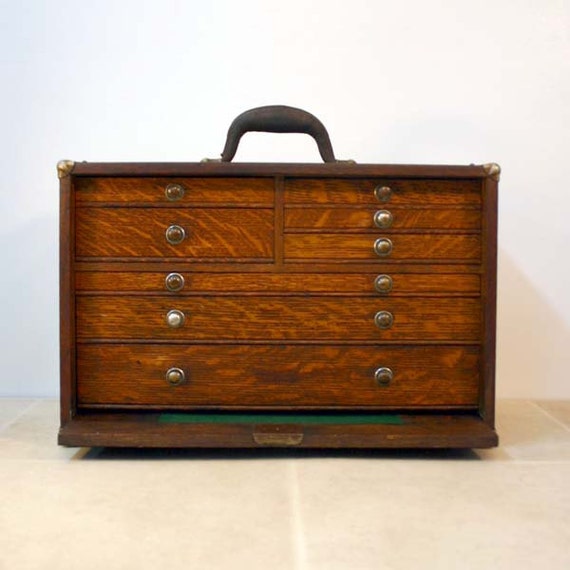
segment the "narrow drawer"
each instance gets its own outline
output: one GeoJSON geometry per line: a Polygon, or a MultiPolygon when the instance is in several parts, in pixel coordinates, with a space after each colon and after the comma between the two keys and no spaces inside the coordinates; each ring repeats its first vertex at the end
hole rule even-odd
{"type": "Polygon", "coordinates": [[[76,177],[74,181],[75,199],[78,206],[93,204],[111,203],[128,205],[130,203],[145,203],[156,205],[168,205],[174,203],[178,206],[212,204],[228,206],[229,205],[237,206],[244,205],[251,207],[257,205],[268,207],[273,205],[274,182],[272,178],[162,178],[140,177],[76,177]]]}
{"type": "Polygon", "coordinates": [[[420,341],[439,340],[478,341],[481,330],[481,307],[479,298],[395,297],[370,298],[298,297],[237,296],[232,297],[197,296],[171,297],[118,296],[77,296],[77,334],[79,339],[159,339],[184,341],[283,340],[308,341],[316,340],[367,341],[415,340],[420,341]],[[378,312],[387,317],[379,321],[378,312]],[[393,323],[385,322],[391,318],[393,323]]]}
{"type": "Polygon", "coordinates": [[[477,403],[479,372],[479,349],[472,346],[401,346],[381,347],[261,345],[255,346],[226,345],[222,346],[203,345],[197,346],[132,344],[128,345],[79,345],[77,363],[79,405],[136,405],[181,408],[225,406],[281,407],[286,406],[351,407],[391,407],[416,408],[440,406],[475,407],[477,403]]]}
{"type": "Polygon", "coordinates": [[[457,206],[479,206],[481,202],[481,181],[474,179],[369,179],[359,178],[345,179],[323,178],[291,178],[285,180],[285,204],[347,204],[369,205],[388,204],[392,205],[457,206]],[[388,189],[380,192],[380,188],[388,189]]]}
{"type": "Polygon", "coordinates": [[[76,273],[75,282],[77,292],[137,292],[153,293],[168,292],[174,296],[178,295],[249,293],[259,293],[270,294],[283,293],[304,295],[311,294],[354,294],[376,296],[383,294],[394,296],[407,295],[468,296],[476,296],[480,294],[480,277],[476,274],[416,274],[394,273],[382,274],[377,272],[364,274],[356,273],[330,273],[326,274],[304,273],[203,273],[167,271],[161,272],[133,272],[81,271],[76,273]],[[377,279],[381,279],[379,286],[377,279]]]}
{"type": "Polygon", "coordinates": [[[386,263],[401,261],[447,262],[451,263],[468,262],[479,262],[481,257],[481,235],[463,234],[404,234],[392,235],[379,231],[379,233],[368,235],[363,234],[303,233],[286,234],[284,238],[284,255],[286,261],[313,261],[317,260],[328,261],[370,261],[386,263]],[[385,255],[379,255],[375,250],[376,240],[384,240],[388,248],[385,255]]]}
{"type": "Polygon", "coordinates": [[[462,209],[392,208],[388,206],[372,208],[318,207],[308,207],[288,207],[285,211],[285,231],[292,231],[300,229],[325,230],[364,230],[377,231],[381,229],[387,232],[402,230],[480,230],[481,215],[479,209],[462,209]]]}
{"type": "Polygon", "coordinates": [[[194,260],[255,258],[267,260],[273,257],[274,228],[273,209],[205,208],[186,209],[168,208],[79,208],[76,217],[76,256],[82,257],[137,258],[188,258],[194,260]]]}

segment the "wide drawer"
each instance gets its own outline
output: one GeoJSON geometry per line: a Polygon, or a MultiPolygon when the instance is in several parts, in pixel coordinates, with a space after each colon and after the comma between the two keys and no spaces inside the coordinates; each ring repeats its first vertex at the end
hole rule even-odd
{"type": "Polygon", "coordinates": [[[76,219],[76,256],[82,257],[137,258],[187,258],[192,260],[217,259],[250,259],[270,260],[273,255],[274,229],[273,209],[207,208],[179,209],[173,208],[78,208],[76,219]],[[176,240],[182,238],[179,243],[168,243],[176,240]]]}
{"type": "Polygon", "coordinates": [[[481,223],[480,209],[418,208],[408,208],[385,206],[378,206],[374,208],[352,207],[324,207],[292,206],[285,209],[284,222],[286,231],[303,230],[343,230],[347,231],[362,230],[379,231],[379,222],[384,231],[389,232],[401,230],[431,230],[435,229],[450,230],[479,230],[481,223]],[[375,216],[384,216],[385,220],[375,221],[375,216]]]}
{"type": "Polygon", "coordinates": [[[471,346],[358,347],[336,346],[292,346],[274,345],[250,346],[228,345],[220,346],[140,345],[79,345],[77,354],[78,402],[79,406],[106,405],[184,407],[216,406],[253,407],[305,406],[326,407],[383,407],[414,408],[443,406],[458,407],[473,407],[477,405],[479,370],[479,349],[471,346]],[[392,381],[382,385],[375,379],[378,368],[390,368],[392,381]],[[180,379],[180,370],[185,375],[182,383],[173,386],[168,380],[168,371],[176,368],[175,378],[180,379]]]}
{"type": "Polygon", "coordinates": [[[103,295],[105,296],[78,296],[76,301],[77,333],[79,339],[160,339],[206,341],[259,340],[321,340],[368,341],[413,340],[419,341],[440,340],[478,341],[481,333],[481,312],[480,299],[464,297],[449,298],[427,297],[378,297],[337,298],[333,297],[205,296],[164,297],[103,295]],[[391,317],[393,322],[389,328],[379,328],[375,322],[385,323],[391,317]],[[167,321],[169,312],[179,326],[173,328],[167,321]],[[377,314],[383,312],[383,319],[378,319],[377,314]]]}
{"type": "Polygon", "coordinates": [[[286,260],[303,261],[372,261],[386,263],[397,261],[415,262],[420,261],[429,262],[468,263],[479,262],[481,257],[481,235],[431,234],[405,234],[391,235],[380,231],[375,235],[326,233],[319,234],[311,233],[302,233],[286,234],[284,238],[284,255],[286,260]],[[379,256],[375,249],[376,240],[381,240],[388,244],[389,250],[385,255],[379,256]]]}
{"type": "Polygon", "coordinates": [[[419,206],[477,206],[481,204],[481,181],[476,179],[381,179],[359,178],[336,179],[332,178],[291,178],[285,180],[285,204],[348,204],[371,205],[386,204],[419,206]],[[390,190],[379,194],[375,190],[383,187],[390,190]]]}
{"type": "Polygon", "coordinates": [[[168,205],[175,202],[177,206],[213,204],[220,205],[274,206],[274,182],[272,178],[220,178],[140,177],[76,177],[74,181],[75,199],[78,206],[87,205],[91,203],[115,203],[119,204],[142,203],[157,205],[168,205]]]}
{"type": "Polygon", "coordinates": [[[377,296],[383,294],[393,296],[407,295],[452,296],[475,296],[480,294],[480,276],[476,274],[422,274],[388,273],[381,283],[387,283],[385,291],[378,292],[375,287],[375,282],[385,274],[373,273],[254,273],[232,272],[208,273],[181,271],[175,273],[176,267],[172,267],[172,271],[157,272],[93,271],[80,271],[76,273],[75,282],[76,290],[80,292],[118,291],[155,293],[168,291],[172,283],[181,288],[169,293],[173,296],[182,295],[193,295],[207,293],[223,294],[240,293],[263,293],[267,294],[284,293],[304,295],[311,294],[355,294],[377,296]]]}

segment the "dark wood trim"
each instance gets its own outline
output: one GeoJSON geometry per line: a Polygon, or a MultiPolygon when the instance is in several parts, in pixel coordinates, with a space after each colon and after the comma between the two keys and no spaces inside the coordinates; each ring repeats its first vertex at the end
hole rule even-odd
{"type": "Polygon", "coordinates": [[[483,315],[482,321],[483,329],[482,359],[480,401],[481,415],[490,427],[494,428],[495,416],[495,369],[496,347],[497,261],[498,246],[497,241],[498,217],[498,182],[489,176],[483,181],[482,212],[483,227],[482,229],[483,241],[482,256],[483,274],[481,286],[483,315]]]}
{"type": "Polygon", "coordinates": [[[276,176],[275,180],[274,209],[274,232],[274,253],[275,269],[279,272],[283,272],[284,258],[284,242],[283,238],[284,228],[284,176],[276,176]]]}
{"type": "Polygon", "coordinates": [[[437,346],[454,345],[473,345],[475,341],[452,338],[443,340],[404,340],[400,339],[392,340],[383,340],[381,344],[376,340],[308,340],[304,339],[298,340],[285,340],[281,339],[271,340],[242,340],[238,339],[224,340],[211,339],[199,340],[191,340],[132,338],[102,338],[88,337],[90,338],[79,337],[76,343],[89,344],[155,344],[188,345],[188,344],[199,345],[280,345],[284,344],[291,345],[323,345],[332,346],[336,345],[349,346],[398,346],[404,344],[408,346],[415,345],[433,345],[437,346]]]}
{"type": "Polygon", "coordinates": [[[481,273],[480,263],[468,264],[424,264],[400,262],[396,268],[394,263],[388,263],[380,261],[373,261],[366,263],[358,262],[351,264],[345,264],[332,261],[312,264],[291,262],[286,264],[278,271],[274,263],[245,263],[241,264],[231,263],[194,263],[179,259],[170,262],[156,261],[145,262],[140,258],[136,258],[131,261],[101,261],[91,257],[89,261],[76,260],[75,267],[77,271],[132,272],[143,272],[152,271],[156,272],[173,271],[185,272],[246,273],[273,273],[278,272],[293,273],[364,273],[369,274],[390,272],[405,273],[448,274],[466,273],[473,274],[481,273]]]}
{"type": "Polygon", "coordinates": [[[76,403],[75,398],[75,298],[74,273],[74,217],[73,213],[74,203],[72,188],[72,180],[69,175],[60,179],[60,320],[60,413],[62,426],[66,424],[74,415],[76,403]]]}
{"type": "MultiPolygon", "coordinates": [[[[236,448],[257,447],[253,434],[257,431],[279,434],[294,430],[304,437],[297,439],[295,447],[304,448],[486,448],[497,446],[497,434],[476,414],[401,414],[402,425],[378,424],[350,425],[288,425],[285,418],[283,424],[255,426],[244,424],[192,424],[158,423],[158,414],[118,414],[103,412],[79,416],[60,429],[58,441],[60,445],[75,446],[213,448],[236,448]]],[[[272,446],[281,447],[277,439],[272,446]]]]}
{"type": "Polygon", "coordinates": [[[344,162],[324,164],[314,163],[221,163],[217,162],[183,163],[102,163],[76,162],[73,173],[74,176],[251,176],[260,177],[289,176],[302,177],[307,176],[330,177],[390,177],[413,178],[419,177],[436,178],[484,178],[488,175],[482,166],[468,165],[453,166],[449,165],[407,165],[395,164],[391,165],[357,164],[344,162]]]}

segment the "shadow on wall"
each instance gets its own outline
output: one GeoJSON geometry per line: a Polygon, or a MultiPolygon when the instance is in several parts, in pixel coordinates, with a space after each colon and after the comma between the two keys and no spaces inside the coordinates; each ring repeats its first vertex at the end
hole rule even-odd
{"type": "Polygon", "coordinates": [[[497,397],[504,398],[564,399],[570,398],[570,384],[568,377],[570,366],[570,330],[562,315],[558,313],[536,286],[520,269],[504,250],[499,251],[497,357],[497,397]]]}
{"type": "Polygon", "coordinates": [[[0,278],[0,292],[3,300],[0,324],[0,340],[2,348],[2,373],[0,377],[0,397],[56,397],[58,392],[59,372],[59,339],[58,320],[59,316],[58,267],[58,221],[56,216],[46,216],[26,222],[8,233],[0,235],[0,245],[4,270],[0,278]]]}

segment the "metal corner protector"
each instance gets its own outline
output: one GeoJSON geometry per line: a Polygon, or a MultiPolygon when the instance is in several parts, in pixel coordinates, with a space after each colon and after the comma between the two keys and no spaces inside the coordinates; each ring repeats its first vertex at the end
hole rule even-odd
{"type": "Polygon", "coordinates": [[[75,165],[75,162],[71,160],[60,160],[57,164],[57,172],[60,179],[65,177],[69,175],[72,171],[75,165]]]}
{"type": "Polygon", "coordinates": [[[498,182],[500,179],[501,170],[500,166],[496,163],[487,163],[482,165],[482,167],[485,171],[488,177],[498,182]]]}

